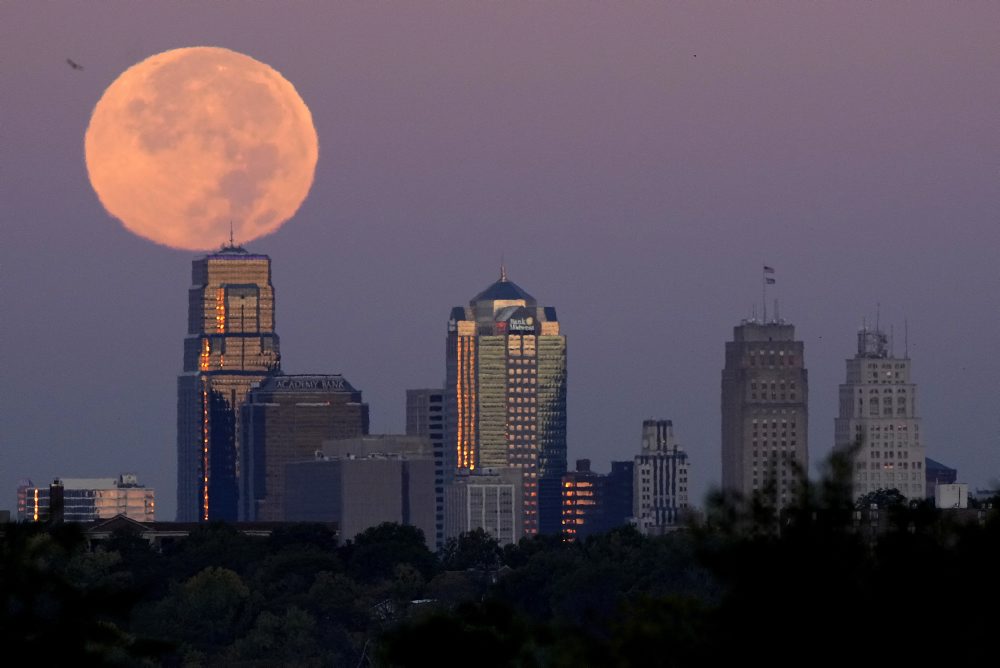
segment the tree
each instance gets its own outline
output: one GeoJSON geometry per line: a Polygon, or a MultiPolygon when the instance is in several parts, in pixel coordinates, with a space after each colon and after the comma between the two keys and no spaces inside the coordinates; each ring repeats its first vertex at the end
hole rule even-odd
{"type": "Polygon", "coordinates": [[[481,528],[477,528],[471,531],[463,533],[456,537],[449,538],[442,549],[441,557],[442,567],[446,570],[466,570],[471,569],[488,572],[497,570],[501,563],[502,552],[498,540],[481,528]]]}
{"type": "Polygon", "coordinates": [[[429,579],[437,569],[437,561],[435,555],[427,548],[423,533],[418,527],[387,522],[366,530],[358,535],[353,542],[347,544],[341,551],[348,566],[349,573],[359,580],[369,582],[393,578],[395,569],[398,564],[409,564],[418,570],[424,579],[429,579]]]}

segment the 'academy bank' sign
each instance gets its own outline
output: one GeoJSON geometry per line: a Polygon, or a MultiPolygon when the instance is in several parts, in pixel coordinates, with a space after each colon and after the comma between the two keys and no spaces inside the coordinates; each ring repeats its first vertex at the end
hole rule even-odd
{"type": "Polygon", "coordinates": [[[310,378],[276,378],[273,385],[274,389],[307,390],[343,390],[347,389],[343,378],[339,377],[314,377],[310,378]]]}

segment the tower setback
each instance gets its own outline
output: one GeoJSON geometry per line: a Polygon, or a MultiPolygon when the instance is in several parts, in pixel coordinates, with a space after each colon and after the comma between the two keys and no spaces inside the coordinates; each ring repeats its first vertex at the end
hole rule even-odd
{"type": "Polygon", "coordinates": [[[882,489],[896,489],[909,500],[922,500],[926,493],[925,449],[920,433],[920,422],[916,409],[916,385],[911,382],[909,357],[897,358],[890,352],[886,335],[877,329],[865,327],[858,332],[858,344],[856,356],[846,360],[846,382],[839,387],[839,415],[835,422],[835,448],[852,452],[854,493],[856,497],[882,489]]]}
{"type": "Polygon", "coordinates": [[[238,446],[241,426],[240,408],[252,386],[280,369],[279,339],[275,331],[274,291],[271,282],[271,263],[268,255],[252,254],[238,246],[230,245],[192,262],[192,286],[189,290],[188,329],[184,344],[183,372],[178,379],[178,411],[177,434],[178,460],[177,521],[237,520],[238,482],[241,465],[238,446]]]}
{"type": "Polygon", "coordinates": [[[540,307],[532,296],[508,279],[502,268],[500,279],[474,297],[467,307],[453,307],[448,325],[446,364],[445,413],[446,470],[450,477],[455,470],[518,468],[523,472],[522,508],[524,533],[530,535],[538,532],[539,506],[539,479],[558,478],[566,471],[566,342],[553,307],[540,307]]]}

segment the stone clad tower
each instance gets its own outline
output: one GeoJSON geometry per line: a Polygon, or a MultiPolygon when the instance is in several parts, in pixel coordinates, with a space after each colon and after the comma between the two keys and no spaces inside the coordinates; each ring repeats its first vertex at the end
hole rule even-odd
{"type": "Polygon", "coordinates": [[[854,492],[856,497],[882,489],[896,489],[910,500],[922,500],[925,496],[925,447],[920,434],[920,422],[916,409],[916,386],[910,379],[911,362],[907,354],[898,359],[891,353],[886,335],[881,330],[864,327],[858,333],[857,355],[846,360],[846,382],[839,387],[839,417],[835,419],[835,447],[842,450],[853,448],[854,478],[854,492]]]}
{"type": "Polygon", "coordinates": [[[791,502],[798,476],[808,473],[808,377],[804,362],[804,343],[795,339],[794,326],[781,320],[766,322],[750,320],[735,326],[733,340],[726,343],[724,368],[722,374],[722,483],[724,489],[749,496],[757,492],[771,492],[778,507],[791,502]]]}

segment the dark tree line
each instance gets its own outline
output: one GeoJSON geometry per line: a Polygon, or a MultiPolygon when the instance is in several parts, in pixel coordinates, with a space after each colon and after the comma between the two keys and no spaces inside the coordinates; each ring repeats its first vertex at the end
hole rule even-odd
{"type": "Polygon", "coordinates": [[[481,531],[452,539],[438,555],[428,550],[419,529],[391,524],[378,525],[342,545],[321,525],[287,525],[266,538],[248,537],[227,524],[206,525],[160,553],[135,534],[121,533],[91,550],[77,526],[6,525],[0,547],[0,635],[42,665],[68,660],[86,665],[387,666],[706,666],[731,661],[777,664],[892,661],[894,665],[964,662],[991,666],[1000,587],[1000,523],[992,513],[963,522],[958,515],[893,501],[877,533],[867,528],[852,497],[844,462],[836,460],[820,483],[802,483],[794,506],[778,513],[765,500],[713,496],[701,521],[665,537],[644,537],[628,526],[572,544],[555,537],[537,537],[503,548],[481,531]]]}

